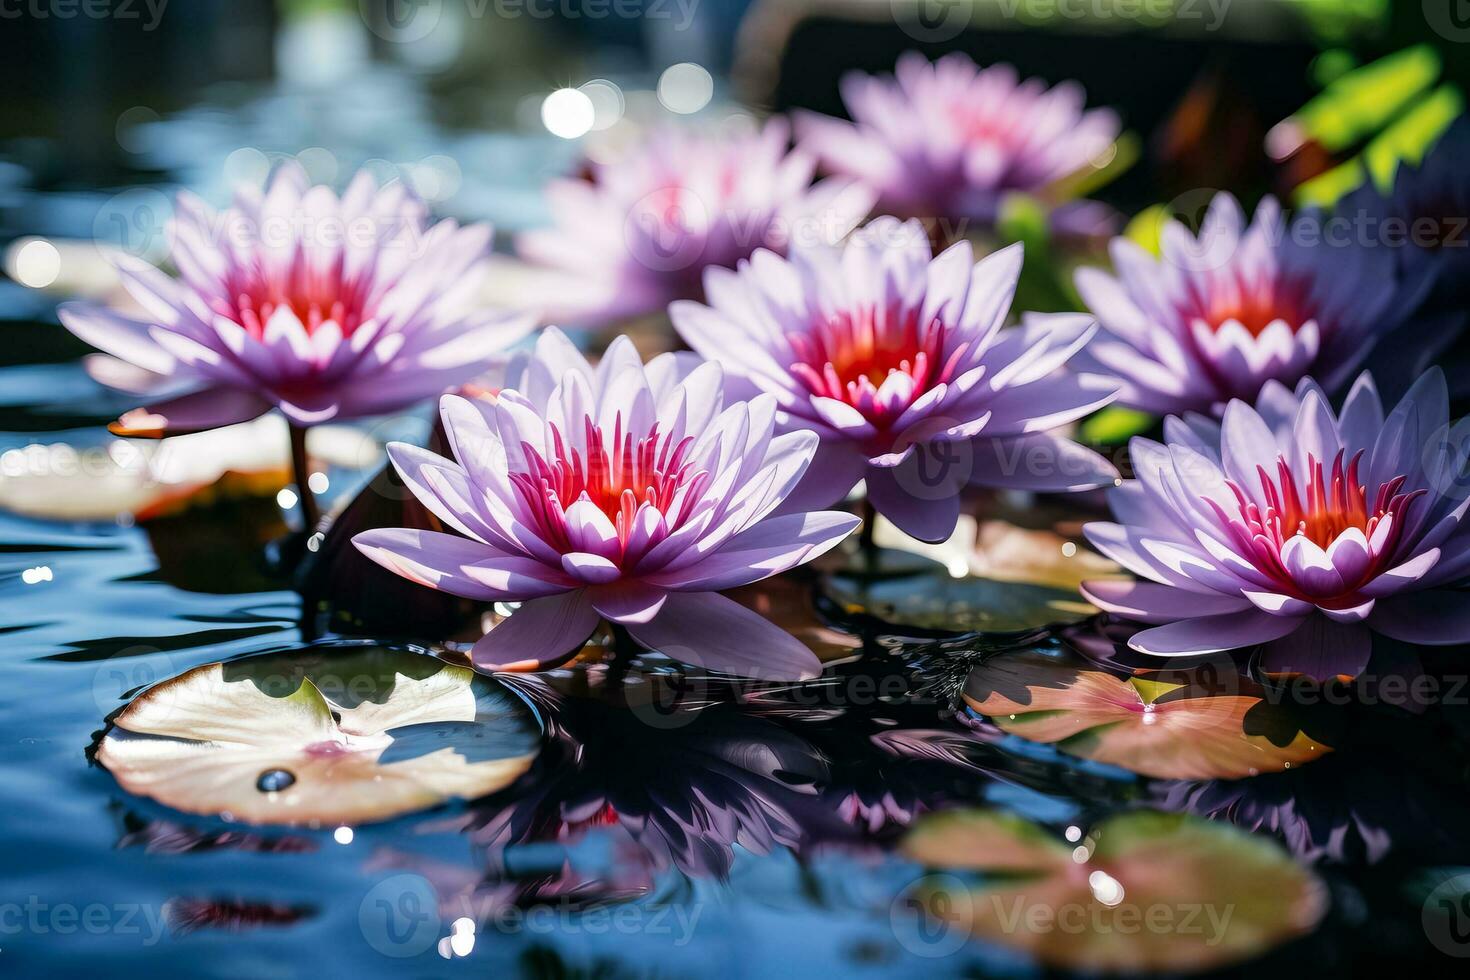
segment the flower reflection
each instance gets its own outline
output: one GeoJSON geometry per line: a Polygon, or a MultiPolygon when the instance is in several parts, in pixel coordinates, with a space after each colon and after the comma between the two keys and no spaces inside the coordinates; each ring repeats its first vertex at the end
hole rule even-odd
{"type": "Polygon", "coordinates": [[[1362,716],[1350,750],[1335,753],[1302,770],[1264,775],[1251,780],[1161,783],[1151,789],[1159,806],[1226,821],[1251,831],[1274,834],[1302,859],[1340,863],[1377,863],[1392,855],[1395,859],[1455,864],[1470,863],[1470,846],[1460,828],[1461,816],[1470,802],[1452,756],[1417,720],[1406,725],[1362,716]]]}
{"type": "Polygon", "coordinates": [[[465,827],[495,863],[508,847],[535,841],[571,844],[592,831],[608,827],[636,847],[637,862],[651,874],[671,867],[694,877],[723,877],[729,873],[736,845],[762,855],[775,847],[798,848],[818,827],[838,831],[837,819],[823,808],[818,790],[828,778],[829,766],[802,737],[770,720],[744,712],[713,690],[707,701],[659,687],[666,682],[651,674],[640,684],[622,687],[609,699],[601,689],[562,692],[530,676],[510,682],[544,712],[552,738],[542,759],[510,800],[494,798],[471,812],[465,827]]]}

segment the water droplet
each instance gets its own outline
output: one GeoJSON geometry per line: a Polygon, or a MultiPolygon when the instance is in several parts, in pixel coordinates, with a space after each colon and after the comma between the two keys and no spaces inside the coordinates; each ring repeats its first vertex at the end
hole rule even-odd
{"type": "Polygon", "coordinates": [[[258,791],[271,793],[283,791],[295,783],[296,777],[289,771],[282,769],[270,769],[261,773],[256,784],[258,791]]]}

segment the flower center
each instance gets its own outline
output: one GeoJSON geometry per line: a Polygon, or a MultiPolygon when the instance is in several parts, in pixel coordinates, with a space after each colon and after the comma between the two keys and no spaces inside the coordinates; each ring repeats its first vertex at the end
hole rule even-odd
{"type": "Polygon", "coordinates": [[[944,358],[945,325],[937,318],[922,323],[918,307],[904,310],[891,306],[883,308],[871,307],[842,312],[817,322],[809,332],[787,335],[796,357],[789,370],[814,396],[832,398],[851,405],[876,425],[891,422],[918,396],[949,379],[968,346],[968,341],[944,358]]]}
{"type": "Polygon", "coordinates": [[[1239,505],[1238,517],[1232,518],[1212,503],[1225,525],[1232,531],[1243,554],[1254,557],[1257,568],[1286,584],[1294,581],[1281,560],[1281,549],[1290,538],[1301,534],[1325,551],[1348,529],[1358,529],[1371,543],[1374,560],[1368,563],[1360,580],[1343,583],[1350,590],[1375,575],[1380,564],[1395,555],[1412,503],[1428,491],[1401,492],[1406,478],[1400,475],[1379,486],[1371,501],[1364,486],[1358,482],[1358,470],[1364,453],[1360,450],[1345,467],[1345,451],[1339,451],[1330,469],[1308,454],[1306,486],[1300,488],[1285,458],[1278,457],[1275,478],[1260,466],[1261,501],[1252,500],[1234,481],[1226,481],[1239,505]],[[1389,526],[1382,541],[1372,541],[1385,523],[1389,526]]]}
{"type": "Polygon", "coordinates": [[[660,434],[656,422],[647,434],[638,439],[622,429],[622,413],[617,414],[612,433],[605,432],[588,417],[584,418],[581,445],[569,443],[554,423],[548,425],[553,439],[548,458],[526,443],[521,444],[528,463],[527,471],[509,474],[543,536],[563,553],[585,550],[567,524],[567,508],[580,501],[591,502],[614,526],[620,546],[626,549],[640,507],[646,503],[656,510],[669,530],[684,522],[709,478],[707,471],[696,470],[688,455],[695,439],[688,435],[677,441],[660,434]]]}
{"type": "Polygon", "coordinates": [[[1189,318],[1201,320],[1217,332],[1231,320],[1238,321],[1253,337],[1259,337],[1274,321],[1283,320],[1293,332],[1312,317],[1305,310],[1307,305],[1304,287],[1269,276],[1261,276],[1251,284],[1235,279],[1220,285],[1205,296],[1194,296],[1185,309],[1189,318]]]}
{"type": "Polygon", "coordinates": [[[211,305],[215,312],[240,324],[257,340],[261,339],[272,316],[283,306],[291,310],[310,336],[328,321],[336,322],[344,337],[350,336],[363,321],[367,276],[362,276],[352,282],[344,278],[340,260],[332,267],[313,271],[300,255],[294,261],[284,280],[272,276],[258,265],[242,273],[232,273],[224,285],[224,293],[234,301],[215,300],[211,305]]]}

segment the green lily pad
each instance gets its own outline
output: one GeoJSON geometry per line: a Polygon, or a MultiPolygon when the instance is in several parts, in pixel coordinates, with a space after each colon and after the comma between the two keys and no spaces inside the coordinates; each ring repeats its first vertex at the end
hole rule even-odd
{"type": "Polygon", "coordinates": [[[382,820],[434,806],[452,798],[477,798],[506,787],[528,769],[539,750],[540,730],[530,709],[495,681],[426,655],[382,648],[363,648],[326,654],[272,655],[197,667],[144,692],[122,711],[98,748],[97,757],[125,789],[185,812],[214,815],[254,824],[341,825],[382,820]]]}
{"type": "Polygon", "coordinates": [[[1168,779],[1232,779],[1279,771],[1312,761],[1332,750],[1301,731],[1287,708],[1269,703],[1259,689],[1242,677],[1231,676],[1228,692],[1220,693],[1218,679],[1208,685],[1199,672],[1175,670],[1139,673],[1126,678],[1045,653],[1029,651],[995,657],[972,668],[964,689],[965,702],[1004,731],[1037,742],[1055,744],[1060,750],[1083,758],[1116,765],[1147,776],[1168,779]]]}
{"type": "Polygon", "coordinates": [[[1082,598],[1076,586],[1084,579],[1105,578],[1118,574],[1117,565],[1051,529],[1022,528],[1003,520],[978,521],[970,515],[961,515],[954,533],[946,541],[932,545],[909,538],[880,516],[877,520],[874,539],[878,549],[873,556],[860,553],[849,556],[847,564],[830,572],[823,583],[825,596],[850,615],[870,615],[891,624],[931,631],[1012,633],[1075,623],[1097,614],[1097,609],[1082,598]]]}
{"type": "Polygon", "coordinates": [[[1019,950],[1051,967],[1091,972],[1200,971],[1245,961],[1314,929],[1327,909],[1327,891],[1319,879],[1294,862],[1277,842],[1223,824],[1185,815],[1137,812],[1111,818],[1071,844],[1017,815],[989,810],[959,810],[923,817],[903,841],[903,853],[930,868],[982,873],[977,879],[935,874],[921,879],[910,892],[911,904],[973,938],[1019,950]]]}

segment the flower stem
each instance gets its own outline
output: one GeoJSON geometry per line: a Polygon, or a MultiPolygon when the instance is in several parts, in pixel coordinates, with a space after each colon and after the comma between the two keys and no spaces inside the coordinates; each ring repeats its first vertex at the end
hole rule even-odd
{"type": "Polygon", "coordinates": [[[309,535],[315,531],[321,519],[320,511],[314,494],[309,485],[309,465],[306,446],[306,428],[298,426],[292,423],[289,428],[293,474],[300,505],[304,528],[309,535]]]}
{"type": "Polygon", "coordinates": [[[638,654],[640,647],[622,624],[610,623],[613,642],[613,659],[609,666],[607,680],[609,688],[620,687],[630,667],[632,659],[638,654]]]}

